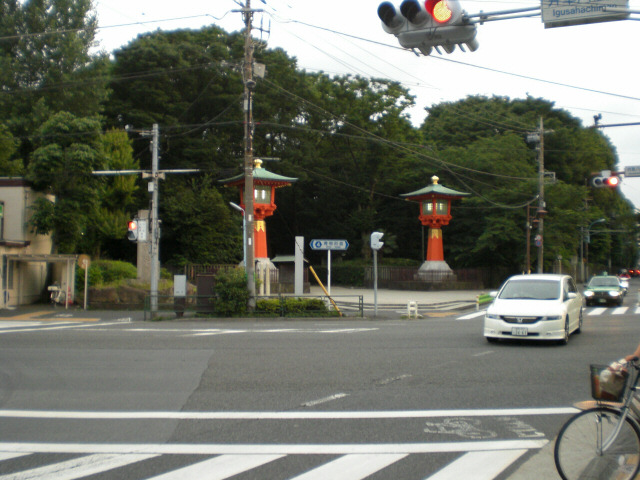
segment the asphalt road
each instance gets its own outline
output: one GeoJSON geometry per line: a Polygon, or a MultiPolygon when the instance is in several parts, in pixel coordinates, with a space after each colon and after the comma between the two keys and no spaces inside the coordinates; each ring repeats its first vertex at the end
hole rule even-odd
{"type": "Polygon", "coordinates": [[[481,335],[481,318],[471,310],[415,320],[388,320],[128,322],[114,318],[76,323],[64,318],[43,322],[34,319],[0,321],[0,479],[21,478],[18,472],[28,472],[38,478],[142,479],[147,478],[204,478],[198,468],[223,478],[238,472],[236,479],[346,478],[407,479],[475,478],[524,480],[556,477],[550,454],[555,436],[572,411],[573,403],[590,397],[588,364],[610,362],[633,350],[640,339],[640,325],[635,305],[630,301],[624,310],[588,309],[582,334],[571,337],[569,345],[516,342],[488,344],[481,335]]]}

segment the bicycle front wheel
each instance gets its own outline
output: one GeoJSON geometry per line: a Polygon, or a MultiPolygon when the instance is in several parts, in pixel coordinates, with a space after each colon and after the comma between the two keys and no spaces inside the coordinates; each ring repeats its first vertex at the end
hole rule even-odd
{"type": "Polygon", "coordinates": [[[613,408],[603,407],[597,407],[579,413],[567,421],[560,431],[554,449],[554,460],[559,474],[565,480],[615,480],[630,480],[634,478],[640,467],[640,430],[636,422],[627,417],[622,425],[618,435],[607,450],[602,453],[602,445],[608,441],[621,419],[621,413],[613,408]]]}

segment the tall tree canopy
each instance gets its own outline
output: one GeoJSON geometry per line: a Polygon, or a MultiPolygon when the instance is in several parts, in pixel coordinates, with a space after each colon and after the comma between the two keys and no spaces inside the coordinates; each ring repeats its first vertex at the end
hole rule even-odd
{"type": "MultiPolygon", "coordinates": [[[[255,156],[280,160],[263,164],[269,171],[300,179],[293,186],[277,190],[277,212],[268,221],[270,255],[293,253],[294,237],[348,239],[351,245],[344,258],[367,258],[369,232],[382,229],[386,234],[385,257],[401,257],[419,264],[424,258],[423,234],[417,205],[405,202],[400,195],[426,186],[435,173],[445,185],[472,195],[453,204],[453,221],[445,230],[445,256],[452,267],[504,267],[514,272],[524,268],[527,206],[537,206],[537,150],[527,138],[544,123],[545,201],[545,269],[561,256],[567,263],[579,253],[584,227],[600,217],[607,220],[590,244],[590,257],[602,265],[628,266],[636,256],[634,210],[617,190],[588,188],[591,172],[616,168],[616,151],[601,132],[582,127],[579,120],[544,99],[475,96],[430,107],[421,126],[413,126],[407,113],[415,103],[407,88],[393,81],[305,72],[284,51],[256,43],[255,61],[266,65],[266,77],[255,79],[253,136],[255,156]]],[[[40,231],[53,231],[61,251],[86,251],[97,255],[120,256],[131,246],[116,239],[124,233],[125,219],[138,209],[148,207],[148,196],[138,177],[94,178],[90,169],[148,169],[150,165],[149,139],[142,132],[160,124],[160,168],[199,168],[200,175],[170,175],[161,184],[160,216],[163,220],[162,262],[235,262],[242,258],[241,217],[231,211],[228,202],[237,200],[237,192],[215,181],[242,172],[244,129],[242,64],[244,38],[215,27],[144,34],[113,53],[112,59],[89,53],[96,25],[89,0],[0,0],[0,108],[4,115],[0,127],[0,174],[15,174],[25,165],[35,187],[56,195],[56,204],[41,202],[33,225],[40,231]]],[[[322,260],[310,251],[311,260],[322,260]]]]}

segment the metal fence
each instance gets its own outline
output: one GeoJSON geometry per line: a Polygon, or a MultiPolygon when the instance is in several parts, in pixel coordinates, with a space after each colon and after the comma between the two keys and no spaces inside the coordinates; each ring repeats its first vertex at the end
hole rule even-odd
{"type": "MultiPolygon", "coordinates": [[[[508,276],[508,272],[500,269],[493,270],[479,269],[459,269],[451,271],[444,271],[420,272],[418,267],[378,266],[378,286],[384,288],[422,290],[435,289],[439,287],[450,288],[480,289],[498,285],[508,276]]],[[[373,267],[365,267],[365,286],[373,286],[373,267]]]]}

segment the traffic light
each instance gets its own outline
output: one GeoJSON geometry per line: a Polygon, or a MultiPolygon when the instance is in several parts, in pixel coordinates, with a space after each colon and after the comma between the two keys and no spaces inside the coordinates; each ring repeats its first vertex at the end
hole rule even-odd
{"type": "Polygon", "coordinates": [[[370,245],[373,250],[380,250],[384,244],[381,240],[384,235],[384,233],[380,232],[373,232],[370,237],[370,245]]]}
{"type": "Polygon", "coordinates": [[[397,37],[401,46],[408,49],[417,49],[425,55],[429,55],[434,47],[440,53],[440,46],[448,53],[452,53],[457,45],[464,51],[464,44],[472,51],[477,50],[478,46],[476,39],[476,25],[469,22],[458,0],[404,0],[398,9],[389,1],[382,2],[378,8],[378,15],[382,22],[383,29],[397,37]]]}
{"type": "Polygon", "coordinates": [[[606,187],[613,188],[617,188],[620,183],[620,177],[614,173],[609,170],[603,170],[597,176],[592,177],[591,182],[591,186],[598,188],[606,187]]]}
{"type": "Polygon", "coordinates": [[[138,226],[138,220],[135,219],[128,222],[128,227],[127,238],[131,241],[137,241],[138,239],[138,235],[139,231],[138,226]]]}

